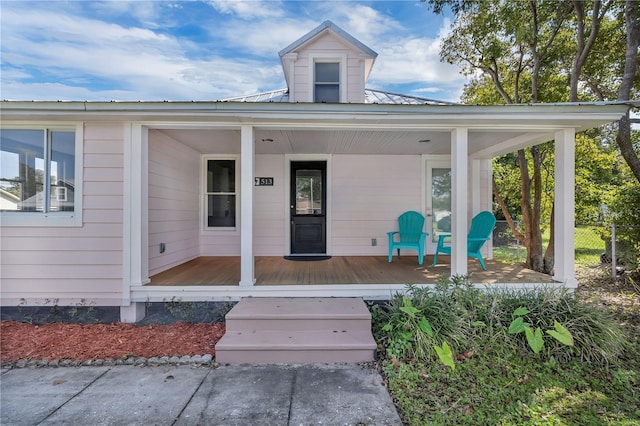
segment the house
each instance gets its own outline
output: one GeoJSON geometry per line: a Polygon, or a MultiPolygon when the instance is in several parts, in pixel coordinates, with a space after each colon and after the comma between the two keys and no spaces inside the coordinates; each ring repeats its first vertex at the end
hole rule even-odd
{"type": "MultiPolygon", "coordinates": [[[[287,85],[285,90],[212,102],[90,102],[2,101],[2,181],[18,180],[24,186],[22,199],[47,200],[46,205],[25,211],[3,202],[1,216],[1,301],[3,306],[78,305],[119,306],[123,321],[136,321],[144,315],[145,303],[169,300],[200,301],[236,300],[245,296],[355,296],[383,300],[410,281],[426,284],[412,274],[421,273],[413,254],[388,264],[386,232],[396,229],[398,215],[407,210],[421,211],[427,218],[427,254],[434,252],[440,225],[452,233],[452,254],[444,269],[452,275],[466,274],[472,266],[466,255],[466,237],[470,218],[479,211],[492,209],[491,160],[497,156],[552,139],[556,139],[555,272],[551,282],[574,288],[574,142],[576,132],[618,120],[627,110],[627,105],[577,104],[476,106],[449,103],[367,89],[366,84],[378,54],[328,21],[279,52],[287,85]],[[287,261],[284,256],[331,256],[336,263],[287,261]]],[[[534,278],[520,285],[540,284],[534,278]]]]}

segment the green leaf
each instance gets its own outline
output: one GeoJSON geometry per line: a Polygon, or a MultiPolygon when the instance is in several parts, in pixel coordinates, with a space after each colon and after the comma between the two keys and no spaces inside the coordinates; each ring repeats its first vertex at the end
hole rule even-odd
{"type": "Polygon", "coordinates": [[[382,328],[382,330],[388,332],[393,330],[393,325],[390,323],[386,323],[382,328]]]}
{"type": "Polygon", "coordinates": [[[486,324],[482,321],[475,321],[471,323],[472,327],[477,328],[481,328],[486,327],[486,324]]]}
{"type": "Polygon", "coordinates": [[[527,315],[529,312],[527,308],[523,307],[519,307],[512,313],[512,317],[521,316],[527,315]]]}
{"type": "Polygon", "coordinates": [[[440,360],[444,365],[449,367],[453,370],[455,369],[455,365],[452,352],[447,342],[443,342],[441,347],[435,345],[433,346],[440,360]]]}
{"type": "Polygon", "coordinates": [[[415,317],[416,314],[420,312],[420,310],[414,307],[411,299],[407,296],[403,297],[403,306],[399,310],[407,314],[411,317],[415,317]]]}
{"type": "Polygon", "coordinates": [[[426,334],[430,337],[434,337],[434,332],[429,322],[426,318],[422,317],[419,321],[418,324],[419,328],[426,334]]]}
{"type": "Polygon", "coordinates": [[[412,317],[416,316],[416,314],[420,312],[420,310],[412,306],[402,306],[404,307],[400,307],[400,310],[405,313],[412,317]]]}
{"type": "Polygon", "coordinates": [[[574,346],[574,340],[571,333],[566,328],[556,321],[554,321],[554,326],[555,330],[547,330],[546,333],[552,336],[558,341],[563,344],[567,346],[574,346]]]}
{"type": "Polygon", "coordinates": [[[527,341],[532,350],[537,354],[540,352],[544,344],[542,332],[539,326],[535,331],[530,327],[525,327],[525,333],[527,341]]]}
{"type": "Polygon", "coordinates": [[[508,332],[510,334],[516,334],[522,332],[528,324],[524,322],[523,318],[519,317],[514,320],[511,323],[509,327],[508,332]]]}

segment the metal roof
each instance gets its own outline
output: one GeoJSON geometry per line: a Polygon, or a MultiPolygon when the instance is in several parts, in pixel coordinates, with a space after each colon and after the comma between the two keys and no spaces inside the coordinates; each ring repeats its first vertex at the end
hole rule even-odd
{"type": "MultiPolygon", "coordinates": [[[[414,105],[458,105],[455,103],[414,96],[406,95],[379,90],[369,89],[365,89],[365,104],[391,104],[414,105]]],[[[229,102],[289,102],[289,92],[287,88],[278,90],[255,94],[225,99],[222,101],[229,102]]]]}

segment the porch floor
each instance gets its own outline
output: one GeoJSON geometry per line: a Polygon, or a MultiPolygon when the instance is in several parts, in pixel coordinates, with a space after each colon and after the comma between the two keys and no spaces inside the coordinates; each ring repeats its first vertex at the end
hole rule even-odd
{"type": "MultiPolygon", "coordinates": [[[[387,256],[335,256],[327,260],[317,261],[291,261],[278,256],[259,256],[255,258],[255,270],[256,285],[313,285],[338,284],[435,284],[439,275],[450,276],[449,257],[440,255],[438,266],[432,267],[433,256],[425,256],[424,264],[419,266],[415,255],[407,255],[399,258],[394,257],[392,263],[388,263],[387,256]]],[[[240,257],[205,256],[200,257],[152,276],[150,286],[221,286],[238,285],[240,278],[240,257]]],[[[491,260],[486,261],[488,271],[483,271],[477,261],[469,259],[468,270],[474,283],[554,283],[551,276],[527,269],[520,265],[513,265],[491,260]]]]}

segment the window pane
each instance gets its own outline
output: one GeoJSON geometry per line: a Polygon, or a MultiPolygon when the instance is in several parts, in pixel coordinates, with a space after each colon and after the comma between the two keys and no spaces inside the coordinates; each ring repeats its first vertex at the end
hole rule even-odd
{"type": "Polygon", "coordinates": [[[0,209],[4,211],[43,211],[43,204],[44,158],[44,130],[0,130],[0,188],[2,188],[0,209]]]}
{"type": "Polygon", "coordinates": [[[235,192],[235,160],[208,160],[207,165],[207,192],[235,192]]]}
{"type": "Polygon", "coordinates": [[[339,83],[339,63],[334,63],[317,62],[315,65],[315,82],[320,82],[339,83]]]}
{"type": "Polygon", "coordinates": [[[321,103],[321,102],[332,103],[337,103],[340,101],[339,92],[339,85],[330,85],[325,84],[321,85],[315,85],[315,97],[314,102],[321,103]]]}
{"type": "Polygon", "coordinates": [[[451,170],[448,168],[432,168],[432,192],[433,214],[433,220],[432,222],[433,228],[431,233],[433,242],[437,242],[440,234],[451,232],[451,170]]]}
{"type": "Polygon", "coordinates": [[[301,215],[322,214],[322,173],[318,170],[296,170],[296,214],[301,215]]]}
{"type": "Polygon", "coordinates": [[[236,195],[208,195],[207,212],[207,227],[236,227],[236,195]]]}
{"type": "Polygon", "coordinates": [[[75,181],[74,177],[75,169],[75,133],[66,131],[55,131],[51,133],[51,164],[50,173],[51,177],[50,202],[50,211],[74,211],[74,207],[75,181]]]}

